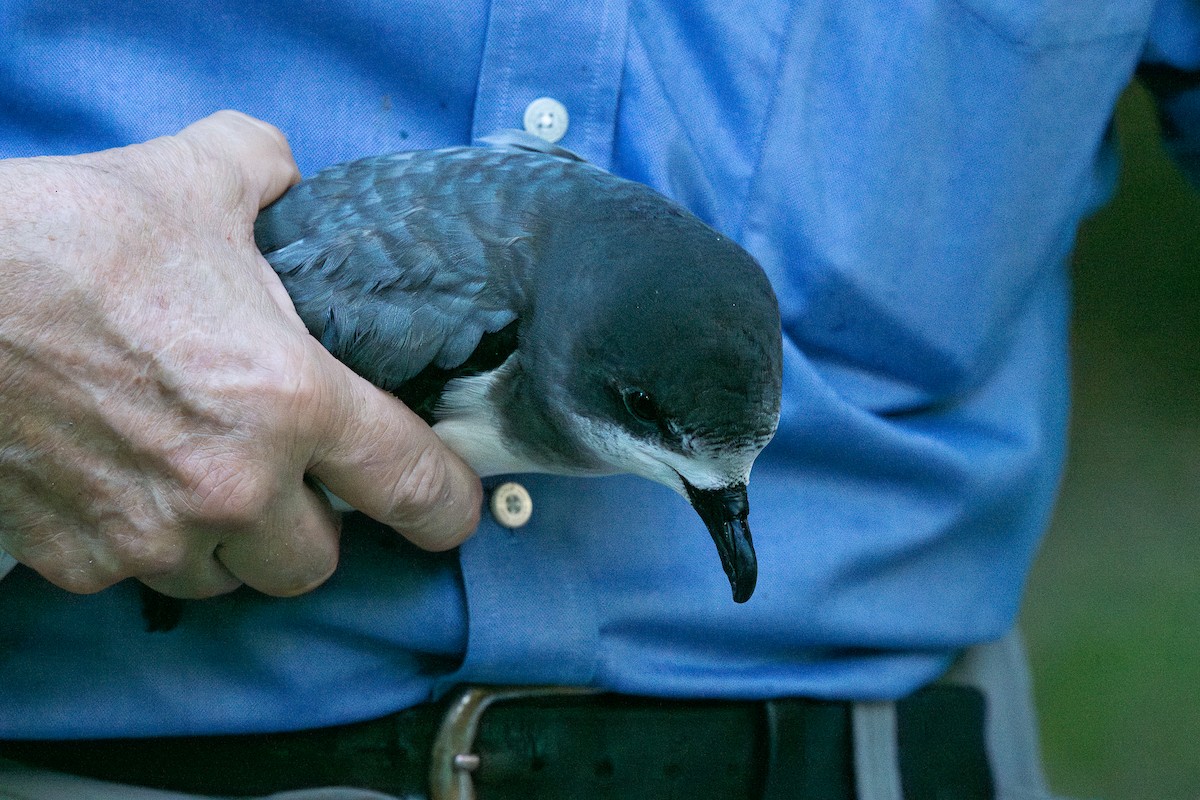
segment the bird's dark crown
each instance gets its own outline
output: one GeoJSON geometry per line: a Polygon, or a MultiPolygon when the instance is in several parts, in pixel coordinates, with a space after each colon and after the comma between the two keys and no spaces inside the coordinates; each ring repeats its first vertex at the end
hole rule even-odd
{"type": "Polygon", "coordinates": [[[635,432],[665,440],[698,438],[714,444],[768,439],[778,417],[781,363],[779,315],[775,296],[764,273],[748,252],[689,213],[645,187],[627,183],[621,190],[633,197],[608,192],[596,200],[582,200],[574,208],[571,223],[548,233],[539,268],[570,273],[540,282],[555,289],[539,299],[530,335],[536,335],[537,320],[552,321],[557,334],[543,344],[544,355],[575,374],[563,379],[576,395],[576,406],[619,421],[635,432]],[[655,419],[647,421],[629,409],[629,391],[645,392],[656,409],[655,419]],[[571,337],[560,334],[564,323],[574,328],[571,337]]]}

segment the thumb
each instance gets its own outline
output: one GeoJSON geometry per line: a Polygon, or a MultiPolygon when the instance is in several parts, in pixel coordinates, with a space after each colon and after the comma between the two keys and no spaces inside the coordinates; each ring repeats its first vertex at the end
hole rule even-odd
{"type": "Polygon", "coordinates": [[[308,471],[342,499],[377,520],[391,526],[415,544],[427,550],[445,550],[456,546],[470,536],[478,524],[483,493],[478,477],[462,459],[449,449],[425,422],[398,400],[350,371],[322,350],[325,374],[333,402],[324,404],[324,414],[313,422],[318,443],[308,471]]]}

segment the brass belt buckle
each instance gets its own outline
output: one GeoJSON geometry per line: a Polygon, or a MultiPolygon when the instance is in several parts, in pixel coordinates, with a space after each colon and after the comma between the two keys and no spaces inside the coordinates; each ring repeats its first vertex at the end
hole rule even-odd
{"type": "Polygon", "coordinates": [[[482,715],[493,703],[521,699],[551,696],[579,696],[599,693],[596,689],[574,686],[505,686],[491,687],[473,686],[461,691],[448,708],[432,746],[430,773],[430,800],[477,800],[471,773],[479,767],[480,757],[473,750],[482,715]]]}

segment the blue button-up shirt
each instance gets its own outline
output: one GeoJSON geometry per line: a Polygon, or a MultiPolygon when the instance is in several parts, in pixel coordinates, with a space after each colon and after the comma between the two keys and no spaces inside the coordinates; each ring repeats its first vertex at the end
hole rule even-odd
{"type": "MultiPolygon", "coordinates": [[[[20,567],[0,583],[0,736],[54,737],[270,730],[329,724],[390,713],[461,681],[575,683],[664,696],[884,698],[898,696],[937,676],[960,648],[1001,635],[1012,625],[1027,569],[1048,516],[1062,459],[1066,409],[1067,257],[1078,221],[1111,191],[1109,130],[1115,100],[1141,59],[1200,70],[1200,8],[1192,1],[1112,0],[783,3],[767,0],[538,2],[124,2],[0,0],[0,155],[86,152],[166,134],[220,107],[238,108],[282,127],[304,172],[369,153],[460,144],[521,122],[530,100],[555,97],[571,114],[563,145],[616,172],[659,188],[747,247],[767,270],[782,303],[785,399],[779,433],[756,465],[750,495],[761,577],[752,601],[735,606],[705,530],[683,499],[636,479],[521,478],[535,499],[534,520],[513,532],[489,521],[455,554],[424,554],[370,524],[345,530],[341,568],[326,585],[304,597],[277,600],[248,591],[189,605],[176,631],[145,633],[131,581],[94,596],[70,596],[20,567]]],[[[1174,97],[1180,120],[1199,128],[1195,92],[1174,97]]]]}

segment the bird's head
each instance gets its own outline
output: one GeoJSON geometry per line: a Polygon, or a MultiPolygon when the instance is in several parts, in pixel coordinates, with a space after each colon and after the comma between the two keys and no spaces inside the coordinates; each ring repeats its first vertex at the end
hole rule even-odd
{"type": "Polygon", "coordinates": [[[764,272],[746,251],[675,205],[648,193],[644,202],[620,204],[620,212],[601,216],[546,265],[572,272],[571,280],[543,281],[563,288],[552,297],[542,297],[535,316],[553,336],[539,346],[546,383],[538,389],[548,398],[573,459],[595,472],[632,473],[668,486],[688,499],[711,533],[737,602],[748,600],[756,583],[757,565],[748,523],[747,483],[754,460],[774,434],[780,413],[781,339],[778,305],[764,272]]]}

